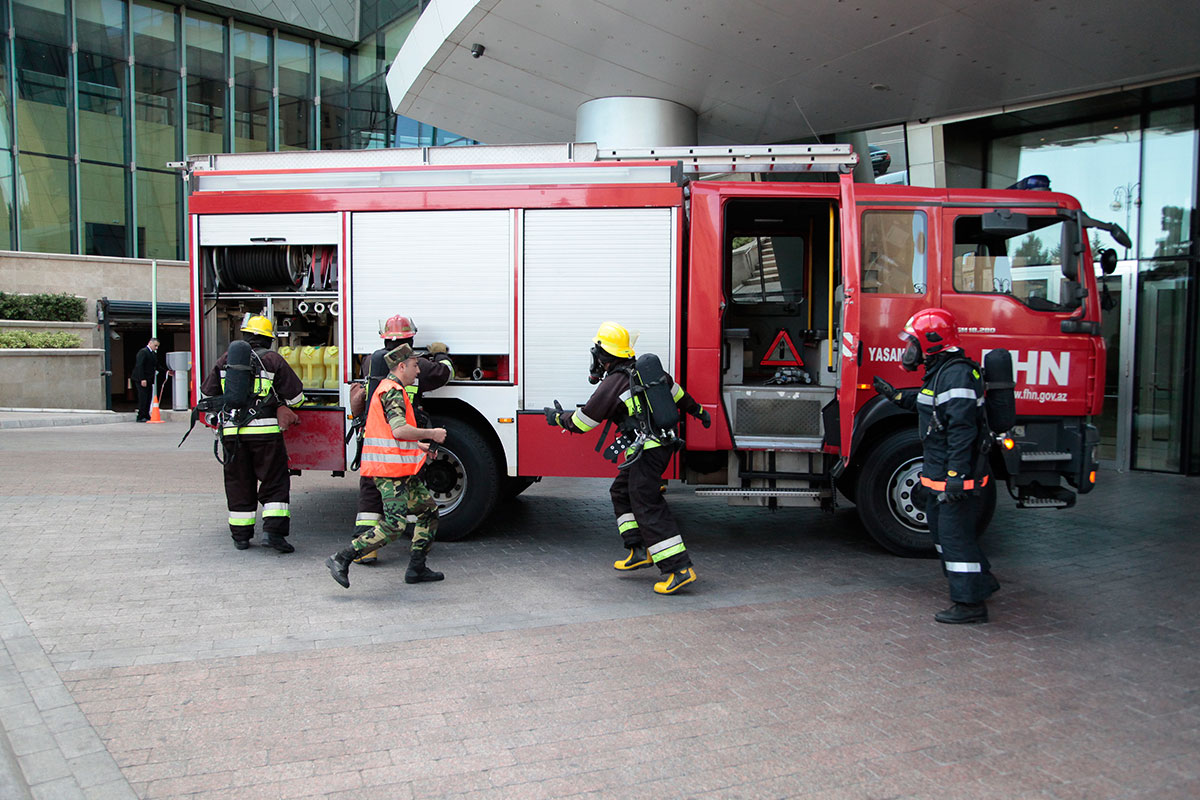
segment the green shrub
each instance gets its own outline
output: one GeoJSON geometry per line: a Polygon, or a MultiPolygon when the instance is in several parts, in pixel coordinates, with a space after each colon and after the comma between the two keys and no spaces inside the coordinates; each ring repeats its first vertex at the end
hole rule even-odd
{"type": "Polygon", "coordinates": [[[2,330],[0,334],[0,348],[10,349],[19,348],[63,349],[78,348],[83,344],[79,335],[63,332],[50,332],[15,330],[2,330]]]}
{"type": "Polygon", "coordinates": [[[86,312],[86,299],[67,294],[16,294],[0,292],[0,319],[13,320],[58,321],[80,322],[84,321],[86,312]]]}

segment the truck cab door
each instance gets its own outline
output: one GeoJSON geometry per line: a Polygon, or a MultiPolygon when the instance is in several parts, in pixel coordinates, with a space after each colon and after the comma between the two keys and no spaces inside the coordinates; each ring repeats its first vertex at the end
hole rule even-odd
{"type": "MultiPolygon", "coordinates": [[[[849,464],[858,386],[858,377],[862,354],[861,329],[861,282],[859,264],[860,238],[854,186],[851,175],[843,173],[840,177],[840,251],[842,294],[840,330],[835,330],[829,340],[838,340],[840,353],[840,376],[838,394],[840,446],[839,452],[843,466],[849,464]]],[[[835,223],[832,207],[830,225],[832,231],[835,223]]]]}

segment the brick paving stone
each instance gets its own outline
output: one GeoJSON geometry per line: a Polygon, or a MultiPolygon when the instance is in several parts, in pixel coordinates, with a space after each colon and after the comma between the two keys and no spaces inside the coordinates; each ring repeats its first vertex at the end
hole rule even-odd
{"type": "Polygon", "coordinates": [[[124,798],[439,797],[997,797],[1196,797],[1200,748],[1198,627],[1188,609],[1200,552],[1192,536],[1194,479],[1148,474],[1102,474],[1101,486],[1070,512],[1019,512],[1002,504],[985,542],[1004,587],[991,604],[993,623],[965,628],[935,625],[930,614],[947,603],[935,562],[886,557],[858,528],[852,513],[773,512],[714,505],[675,485],[667,492],[701,577],[693,591],[670,599],[653,596],[649,572],[619,575],[608,566],[620,552],[603,480],[547,480],[531,488],[469,542],[437,544],[430,562],[448,575],[444,583],[410,587],[402,582],[403,558],[387,551],[376,568],[353,568],[351,591],[332,584],[320,561],[347,539],[353,514],[353,481],[308,474],[293,481],[294,555],[229,546],[219,469],[202,438],[175,449],[181,430],[173,422],[150,432],[132,424],[0,433],[0,615],[0,720],[9,734],[26,728],[21,766],[39,790],[124,798]],[[78,535],[56,544],[56,569],[40,569],[35,531],[49,506],[78,535]]]}

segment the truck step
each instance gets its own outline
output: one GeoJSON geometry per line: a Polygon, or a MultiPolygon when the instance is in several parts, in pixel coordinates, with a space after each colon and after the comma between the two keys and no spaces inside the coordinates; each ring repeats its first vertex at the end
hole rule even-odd
{"type": "Polygon", "coordinates": [[[727,497],[791,497],[816,499],[830,496],[829,491],[817,489],[759,488],[721,487],[717,488],[695,489],[695,495],[700,496],[727,497]]]}
{"type": "Polygon", "coordinates": [[[1068,461],[1072,459],[1071,453],[1060,451],[1022,451],[1020,458],[1022,462],[1068,461]]]}
{"type": "Polygon", "coordinates": [[[1033,497],[1021,498],[1018,504],[1018,508],[1064,508],[1069,507],[1073,504],[1064,500],[1053,498],[1033,497]]]}

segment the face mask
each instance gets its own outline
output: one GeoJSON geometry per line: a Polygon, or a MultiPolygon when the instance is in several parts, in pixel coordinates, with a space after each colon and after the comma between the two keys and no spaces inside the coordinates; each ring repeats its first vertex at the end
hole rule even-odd
{"type": "Polygon", "coordinates": [[[591,361],[588,379],[590,384],[598,384],[603,377],[606,371],[601,361],[600,356],[601,350],[598,344],[594,344],[591,350],[591,361]]]}
{"type": "Polygon", "coordinates": [[[904,370],[910,372],[915,372],[923,361],[923,355],[920,347],[915,340],[909,339],[907,346],[901,358],[901,365],[904,370]]]}

